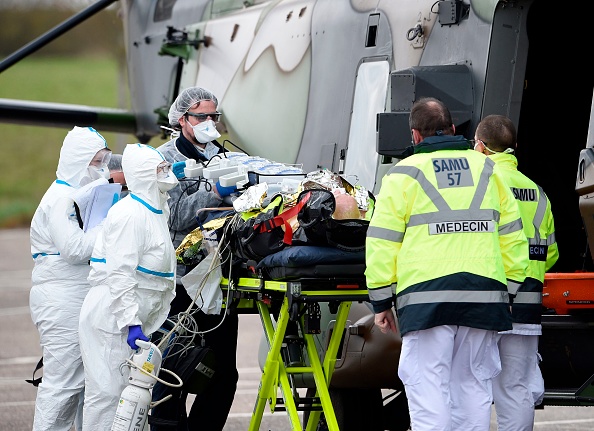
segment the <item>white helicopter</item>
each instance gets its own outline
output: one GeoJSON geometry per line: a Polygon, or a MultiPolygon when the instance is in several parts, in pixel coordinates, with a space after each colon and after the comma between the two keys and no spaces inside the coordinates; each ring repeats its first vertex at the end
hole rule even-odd
{"type": "MultiPolygon", "coordinates": [[[[580,58],[581,47],[593,40],[586,21],[577,16],[577,2],[562,3],[543,0],[121,0],[132,112],[99,108],[0,100],[0,121],[27,124],[28,120],[69,128],[78,114],[100,130],[133,133],[142,143],[162,133],[168,107],[181,89],[196,85],[209,89],[220,99],[221,124],[232,142],[247,153],[286,163],[301,163],[306,171],[328,168],[377,193],[382,177],[410,143],[408,116],[413,101],[422,96],[436,96],[450,106],[458,133],[471,139],[479,120],[490,113],[508,115],[518,127],[518,167],[543,187],[553,204],[560,257],[553,270],[561,274],[593,270],[594,239],[594,118],[592,114],[594,75],[580,58]]],[[[594,342],[592,296],[576,298],[576,309],[561,315],[553,309],[543,310],[542,367],[546,388],[544,405],[594,405],[594,342]]],[[[76,16],[0,63],[0,72],[32,51],[117,0],[100,0],[76,16]]],[[[339,421],[359,429],[346,401],[355,393],[359,407],[368,392],[386,388],[361,388],[355,379],[351,388],[329,386],[339,421]]],[[[403,410],[392,407],[392,415],[383,429],[408,429],[403,410]]],[[[567,292],[574,286],[561,277],[558,288],[567,292]]],[[[370,313],[366,309],[352,321],[370,313]]],[[[364,349],[377,348],[371,341],[364,349]]]]}

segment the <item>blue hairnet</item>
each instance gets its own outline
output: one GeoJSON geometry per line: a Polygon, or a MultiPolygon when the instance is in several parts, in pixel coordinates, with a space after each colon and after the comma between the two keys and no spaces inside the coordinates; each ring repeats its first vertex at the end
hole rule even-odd
{"type": "Polygon", "coordinates": [[[218,99],[209,91],[200,87],[191,87],[182,91],[177,97],[169,109],[168,118],[171,126],[177,126],[179,123],[179,119],[193,106],[197,103],[202,101],[209,100],[213,101],[218,108],[218,99]]]}

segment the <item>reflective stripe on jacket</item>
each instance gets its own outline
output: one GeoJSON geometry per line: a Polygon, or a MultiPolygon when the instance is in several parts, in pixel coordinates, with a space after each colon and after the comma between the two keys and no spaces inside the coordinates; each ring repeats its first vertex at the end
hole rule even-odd
{"type": "Polygon", "coordinates": [[[508,292],[515,294],[524,279],[528,264],[527,245],[516,201],[494,162],[476,151],[460,148],[461,136],[442,136],[425,139],[423,150],[399,162],[384,178],[367,234],[366,247],[366,274],[368,290],[375,312],[388,309],[396,285],[396,306],[401,334],[411,331],[449,324],[501,331],[511,329],[511,316],[508,305],[508,292]]]}
{"type": "Polygon", "coordinates": [[[521,323],[540,324],[542,316],[542,295],[545,272],[549,270],[557,260],[559,256],[555,235],[554,220],[549,199],[541,188],[517,169],[518,163],[515,155],[499,153],[489,156],[504,173],[506,181],[517,201],[522,219],[524,232],[528,239],[530,260],[525,280],[513,300],[512,311],[512,318],[514,322],[521,323]]]}

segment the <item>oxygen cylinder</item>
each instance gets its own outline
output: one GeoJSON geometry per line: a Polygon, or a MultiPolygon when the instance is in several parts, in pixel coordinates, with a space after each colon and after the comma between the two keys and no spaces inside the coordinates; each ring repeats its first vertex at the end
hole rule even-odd
{"type": "Polygon", "coordinates": [[[152,343],[140,340],[136,340],[136,344],[141,348],[132,357],[133,366],[130,373],[128,386],[122,391],[112,426],[111,431],[142,431],[146,428],[152,395],[150,390],[157,381],[151,376],[157,376],[160,370],[162,359],[162,355],[159,349],[152,343]]]}
{"type": "Polygon", "coordinates": [[[111,431],[143,431],[147,422],[151,399],[151,393],[149,389],[136,386],[130,384],[123,390],[119,401],[111,431]]]}

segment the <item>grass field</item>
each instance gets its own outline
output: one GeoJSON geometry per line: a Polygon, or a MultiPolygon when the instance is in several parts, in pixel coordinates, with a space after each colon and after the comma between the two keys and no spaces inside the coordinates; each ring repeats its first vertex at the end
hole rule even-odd
{"type": "MultiPolygon", "coordinates": [[[[52,58],[26,59],[21,61],[0,74],[0,98],[66,103],[114,108],[129,108],[126,76],[114,58],[104,57],[76,58],[52,58]]],[[[21,227],[28,227],[35,209],[44,193],[54,179],[62,141],[70,129],[0,123],[0,138],[2,153],[0,160],[0,171],[2,175],[0,182],[0,228],[21,227]]],[[[121,152],[126,143],[137,142],[134,136],[103,132],[98,130],[106,139],[110,148],[115,152],[121,152]]],[[[71,126],[86,126],[83,124],[74,124],[71,126]]]]}

